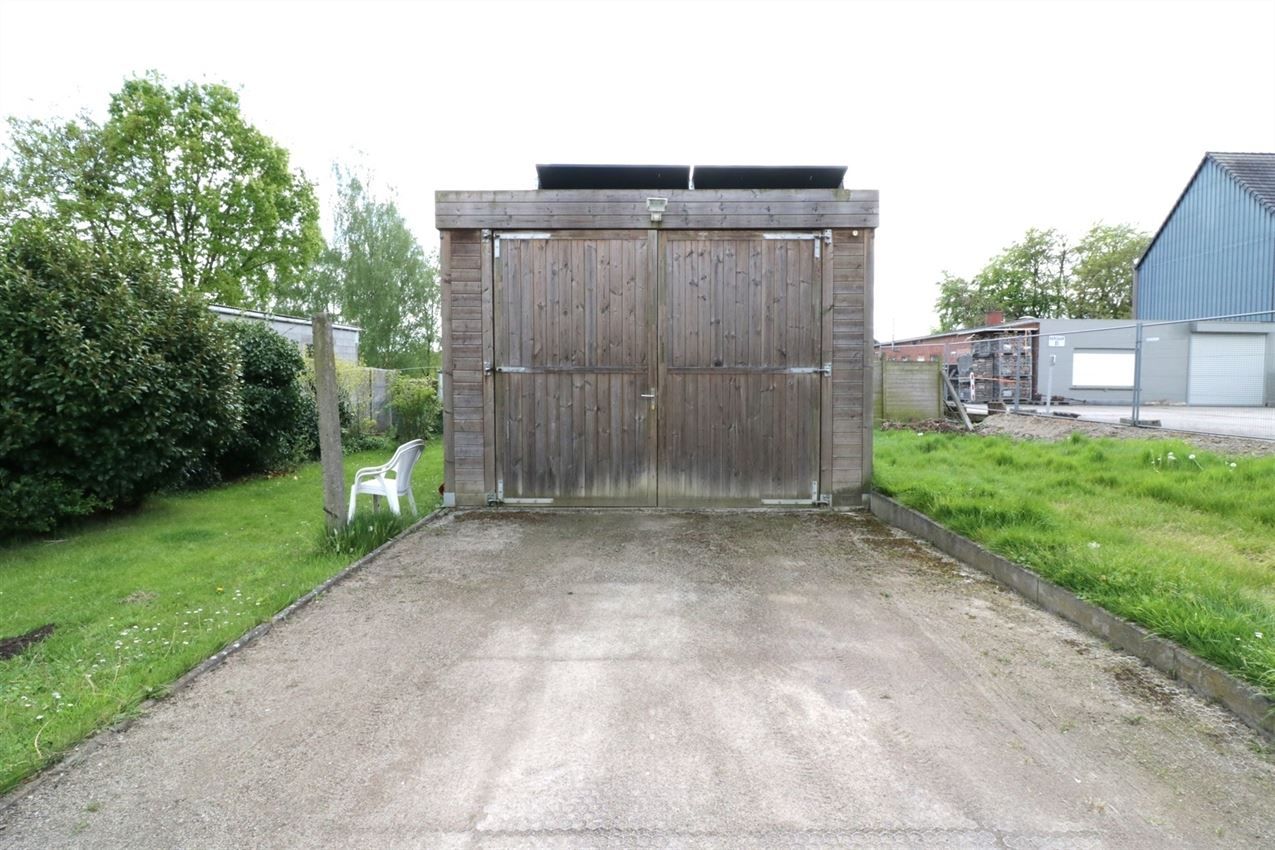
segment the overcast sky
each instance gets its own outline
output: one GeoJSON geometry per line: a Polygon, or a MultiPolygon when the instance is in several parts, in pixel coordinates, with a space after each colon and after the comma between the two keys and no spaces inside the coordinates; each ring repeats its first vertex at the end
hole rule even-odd
{"type": "Polygon", "coordinates": [[[248,120],[284,145],[329,201],[331,163],[363,155],[380,179],[397,187],[401,208],[424,245],[434,248],[433,192],[438,189],[534,188],[536,162],[607,162],[697,164],[847,164],[846,186],[881,190],[876,286],[876,337],[884,339],[928,332],[940,272],[968,275],[1029,227],[1056,227],[1076,236],[1098,219],[1156,229],[1206,150],[1275,150],[1275,2],[857,3],[589,3],[163,2],[0,2],[0,114],[27,117],[70,115],[85,108],[100,117],[124,77],[155,68],[170,79],[226,82],[239,90],[248,120]]]}

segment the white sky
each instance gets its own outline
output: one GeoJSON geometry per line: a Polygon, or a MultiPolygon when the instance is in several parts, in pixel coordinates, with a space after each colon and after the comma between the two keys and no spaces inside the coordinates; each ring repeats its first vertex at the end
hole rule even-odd
{"type": "Polygon", "coordinates": [[[926,333],[934,323],[935,282],[944,268],[966,276],[1031,226],[1058,227],[1075,237],[1098,219],[1156,229],[1206,150],[1275,150],[1275,2],[859,3],[587,3],[165,2],[0,2],[0,115],[67,116],[85,108],[102,118],[109,96],[128,75],[155,68],[170,79],[226,82],[239,90],[248,120],[288,148],[328,201],[330,164],[363,155],[380,179],[397,187],[401,209],[425,246],[434,248],[433,193],[436,189],[534,188],[536,162],[605,162],[697,164],[846,164],[848,187],[882,191],[876,284],[876,336],[883,339],[926,333]]]}

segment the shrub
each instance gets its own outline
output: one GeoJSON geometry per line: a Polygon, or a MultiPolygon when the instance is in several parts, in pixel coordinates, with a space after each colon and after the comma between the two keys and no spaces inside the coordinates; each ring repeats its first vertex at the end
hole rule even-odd
{"type": "Polygon", "coordinates": [[[243,408],[242,422],[217,464],[223,475],[236,476],[290,469],[314,452],[317,439],[317,426],[313,425],[315,411],[312,398],[307,398],[302,382],[305,365],[296,345],[266,325],[256,321],[235,321],[224,326],[238,348],[240,390],[243,408]]]}
{"type": "Polygon", "coordinates": [[[421,378],[410,378],[400,374],[394,380],[391,386],[390,406],[394,414],[398,440],[403,441],[427,437],[441,431],[441,408],[434,380],[421,378]]]}
{"type": "Polygon", "coordinates": [[[233,345],[200,299],[175,292],[139,255],[120,247],[98,254],[75,238],[33,220],[17,223],[0,241],[0,423],[0,536],[49,530],[63,520],[137,502],[160,487],[184,483],[222,448],[237,426],[240,410],[233,345]]]}

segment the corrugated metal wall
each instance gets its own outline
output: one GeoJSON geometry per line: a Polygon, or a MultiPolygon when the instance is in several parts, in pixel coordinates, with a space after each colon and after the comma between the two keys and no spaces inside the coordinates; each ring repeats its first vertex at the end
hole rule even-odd
{"type": "MultiPolygon", "coordinates": [[[[1275,216],[1212,159],[1207,159],[1138,271],[1137,318],[1145,320],[1170,320],[1196,318],[1275,309],[1275,216]]],[[[1258,322],[1271,317],[1257,317],[1258,322]]]]}

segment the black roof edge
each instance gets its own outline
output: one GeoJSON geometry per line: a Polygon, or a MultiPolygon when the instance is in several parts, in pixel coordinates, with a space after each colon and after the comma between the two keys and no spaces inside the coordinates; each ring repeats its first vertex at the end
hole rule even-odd
{"type": "Polygon", "coordinates": [[[571,164],[537,164],[538,189],[687,189],[690,184],[691,166],[669,165],[571,164]]]}
{"type": "Polygon", "coordinates": [[[735,166],[695,165],[692,177],[695,189],[842,189],[847,166],[735,166]]]}
{"type": "Polygon", "coordinates": [[[639,189],[829,189],[842,189],[847,166],[731,166],[715,165],[693,166],[671,165],[567,164],[536,164],[539,190],[639,189]]]}

